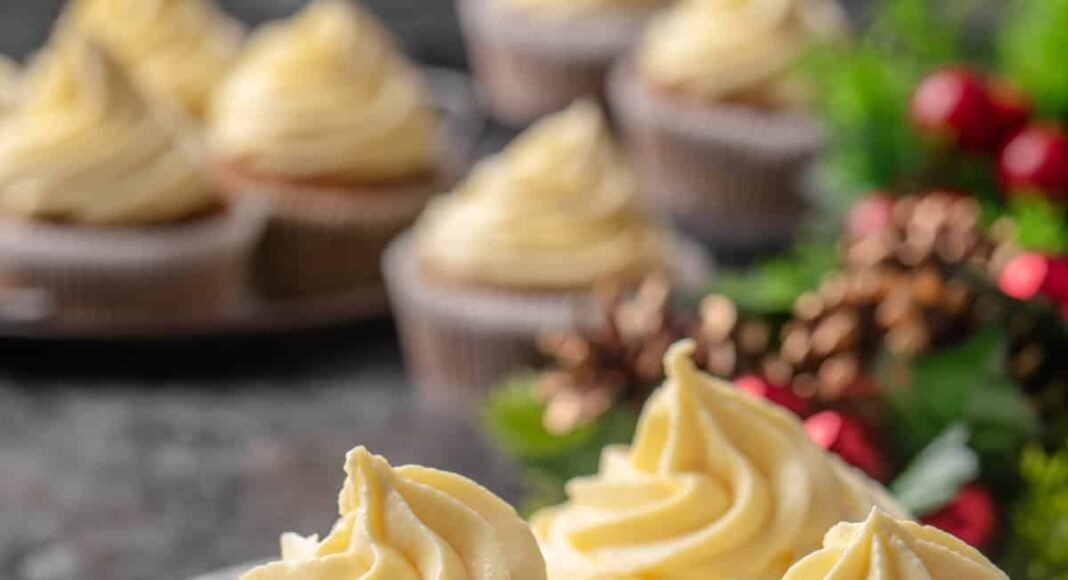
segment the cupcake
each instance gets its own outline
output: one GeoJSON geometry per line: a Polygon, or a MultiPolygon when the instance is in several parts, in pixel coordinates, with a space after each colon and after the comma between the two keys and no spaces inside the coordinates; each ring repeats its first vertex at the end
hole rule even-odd
{"type": "Polygon", "coordinates": [[[793,73],[796,64],[813,42],[839,37],[846,30],[845,17],[833,0],[684,0],[652,21],[632,56],[613,68],[608,96],[626,137],[645,194],[650,205],[724,253],[748,253],[787,243],[805,211],[800,182],[803,171],[820,149],[824,137],[805,109],[807,86],[793,73]]]}
{"type": "Polygon", "coordinates": [[[878,509],[874,509],[863,523],[840,523],[830,530],[824,540],[823,549],[813,553],[790,568],[782,580],[863,580],[870,579],[893,580],[1008,580],[1008,575],[1001,571],[977,550],[953,536],[935,528],[907,521],[896,520],[878,509]]]}
{"type": "Polygon", "coordinates": [[[383,28],[370,15],[346,0],[316,0],[289,21],[270,25],[255,33],[234,69],[213,98],[209,136],[217,184],[231,198],[252,196],[269,202],[273,216],[257,259],[255,278],[259,289],[269,297],[278,298],[334,294],[381,281],[378,262],[387,241],[414,220],[432,194],[441,190],[447,175],[441,127],[418,71],[402,57],[383,28]]]}
{"type": "Polygon", "coordinates": [[[824,533],[841,520],[861,520],[875,506],[901,513],[878,484],[813,444],[796,416],[699,371],[692,360],[695,344],[687,340],[672,347],[664,359],[668,380],[645,404],[632,445],[605,448],[597,475],[573,480],[567,485],[568,503],[536,513],[531,524],[545,556],[550,579],[668,579],[729,578],[733,580],[779,580],[791,564],[819,548],[824,533]]]}
{"type": "Polygon", "coordinates": [[[563,109],[578,97],[600,95],[611,63],[628,49],[639,36],[641,28],[657,8],[667,4],[668,0],[459,0],[458,8],[470,60],[479,82],[485,107],[496,119],[506,124],[522,126],[545,114],[563,109]]]}
{"type": "Polygon", "coordinates": [[[381,579],[403,580],[545,580],[545,564],[528,526],[509,505],[478,484],[456,474],[413,465],[394,468],[385,459],[359,447],[347,454],[345,469],[347,476],[339,498],[340,518],[325,539],[286,534],[281,539],[282,560],[258,567],[241,576],[241,580],[381,579]]]}
{"type": "Polygon", "coordinates": [[[488,389],[513,369],[535,362],[535,338],[542,332],[573,328],[594,310],[591,289],[600,279],[628,281],[672,267],[673,248],[668,236],[638,210],[635,180],[612,142],[599,109],[590,102],[579,102],[565,111],[546,118],[515,140],[505,151],[480,163],[455,191],[432,202],[413,229],[390,247],[384,262],[391,301],[398,320],[409,370],[415,383],[436,401],[460,405],[478,402],[488,389]]]}
{"type": "Polygon", "coordinates": [[[19,71],[17,64],[0,54],[0,124],[11,113],[18,103],[20,90],[19,71]]]}
{"type": "Polygon", "coordinates": [[[243,298],[245,264],[259,229],[252,207],[220,208],[201,154],[182,128],[182,119],[150,106],[120,68],[101,48],[75,34],[59,36],[29,68],[21,101],[0,130],[0,281],[7,289],[39,294],[58,324],[162,320],[195,321],[201,316],[228,315],[243,298]]]}
{"type": "Polygon", "coordinates": [[[208,0],[72,0],[60,27],[71,27],[101,44],[127,67],[136,81],[153,97],[185,110],[192,118],[201,119],[205,113],[210,94],[217,83],[223,78],[237,54],[243,33],[241,26],[228,18],[208,0]]]}

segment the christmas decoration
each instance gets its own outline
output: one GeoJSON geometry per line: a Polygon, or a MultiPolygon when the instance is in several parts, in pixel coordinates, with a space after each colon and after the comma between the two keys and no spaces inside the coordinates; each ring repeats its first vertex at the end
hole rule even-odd
{"type": "Polygon", "coordinates": [[[833,411],[825,411],[808,418],[805,422],[805,427],[811,439],[823,448],[836,454],[851,465],[860,469],[877,481],[887,481],[890,475],[890,467],[883,451],[873,441],[866,428],[858,421],[833,411]]]}
{"type": "Polygon", "coordinates": [[[1020,254],[1008,262],[1002,271],[998,283],[1000,289],[1007,295],[1020,300],[1029,300],[1041,295],[1053,300],[1061,308],[1068,308],[1068,256],[1048,256],[1035,252],[1026,252],[1020,254]]]}
{"type": "Polygon", "coordinates": [[[998,530],[999,522],[996,505],[991,493],[982,486],[971,484],[961,489],[950,503],[936,512],[921,518],[922,522],[953,534],[973,546],[982,550],[990,550],[998,530]]]}
{"type": "Polygon", "coordinates": [[[1068,134],[1058,127],[1049,125],[1035,125],[1020,131],[1004,148],[1000,155],[998,165],[1001,182],[1008,195],[1017,196],[1031,194],[1043,195],[1068,203],[1068,134]]]}
{"type": "Polygon", "coordinates": [[[913,121],[923,133],[960,149],[968,151],[988,151],[996,149],[1002,136],[999,131],[1001,127],[995,107],[988,93],[983,79],[973,71],[962,67],[953,67],[931,73],[920,82],[911,100],[910,110],[913,121]]]}

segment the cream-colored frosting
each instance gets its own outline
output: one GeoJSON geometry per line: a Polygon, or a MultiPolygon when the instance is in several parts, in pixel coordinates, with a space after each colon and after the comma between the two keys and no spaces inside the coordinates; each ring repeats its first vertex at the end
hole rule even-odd
{"type": "Polygon", "coordinates": [[[874,509],[864,523],[841,523],[832,528],[825,537],[823,549],[812,554],[793,566],[785,575],[784,580],[1007,580],[1008,576],[995,566],[977,550],[953,536],[935,528],[907,521],[897,521],[878,509],[874,509]]]}
{"type": "Polygon", "coordinates": [[[611,13],[643,11],[647,11],[666,4],[668,0],[501,0],[519,12],[539,17],[552,18],[562,18],[611,13]]]}
{"type": "Polygon", "coordinates": [[[553,579],[663,579],[778,580],[792,563],[818,548],[825,532],[841,520],[862,519],[876,503],[901,512],[878,485],[813,444],[794,415],[698,371],[693,361],[694,343],[688,340],[674,345],[665,357],[668,380],[645,405],[632,446],[605,449],[598,475],[574,480],[567,487],[569,503],[538,513],[532,522],[553,579]]]}
{"type": "Polygon", "coordinates": [[[260,566],[242,576],[242,580],[540,580],[546,579],[544,562],[529,528],[510,506],[479,485],[459,475],[418,466],[391,467],[385,459],[359,447],[348,453],[345,469],[348,476],[339,499],[340,519],[326,539],[285,534],[282,539],[282,561],[260,566]]]}
{"type": "Polygon", "coordinates": [[[789,98],[792,83],[787,74],[814,40],[826,40],[842,34],[846,28],[846,18],[835,0],[682,0],[679,4],[666,11],[649,25],[638,50],[638,66],[643,77],[657,86],[686,93],[705,100],[723,99],[745,94],[771,93],[770,100],[789,98]]]}
{"type": "Polygon", "coordinates": [[[255,34],[241,60],[214,98],[210,139],[216,154],[254,171],[299,180],[328,178],[356,184],[394,181],[423,176],[436,169],[440,150],[438,123],[416,70],[403,58],[374,17],[347,0],[316,0],[290,21],[268,26],[255,34]]]}
{"type": "Polygon", "coordinates": [[[11,60],[1,55],[0,56],[0,123],[15,108],[19,99],[20,86],[19,69],[18,65],[11,60]]]}
{"type": "Polygon", "coordinates": [[[208,0],[72,0],[73,4],[64,24],[75,28],[102,44],[133,71],[135,79],[145,87],[153,97],[167,100],[198,119],[203,115],[211,92],[226,73],[236,56],[243,34],[242,27],[222,13],[208,0]]]}
{"type": "Polygon", "coordinates": [[[136,225],[181,219],[211,207],[215,202],[207,175],[195,149],[182,138],[185,133],[152,109],[125,75],[122,69],[97,46],[75,35],[58,39],[35,61],[28,72],[23,100],[0,132],[0,205],[7,211],[29,216],[93,224],[136,225]]]}
{"type": "Polygon", "coordinates": [[[612,142],[603,116],[595,105],[584,100],[532,127],[499,155],[481,163],[455,192],[434,201],[416,226],[418,250],[426,265],[450,278],[505,287],[536,288],[586,287],[607,276],[640,275],[662,265],[666,251],[666,237],[638,210],[636,179],[612,142]]]}

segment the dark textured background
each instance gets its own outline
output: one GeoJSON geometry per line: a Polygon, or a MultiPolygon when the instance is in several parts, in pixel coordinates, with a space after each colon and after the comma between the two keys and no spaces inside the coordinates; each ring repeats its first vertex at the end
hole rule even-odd
{"type": "MultiPolygon", "coordinates": [[[[419,462],[472,475],[509,499],[517,495],[511,470],[490,449],[469,420],[421,408],[405,380],[391,323],[382,321],[319,332],[290,335],[147,344],[115,343],[28,342],[0,338],[0,580],[181,580],[210,569],[276,553],[279,531],[325,532],[334,518],[343,451],[360,442],[400,463],[419,462]]],[[[462,67],[464,60],[450,0],[367,0],[416,59],[430,64],[462,67]]],[[[0,0],[0,52],[23,57],[42,44],[62,0],[0,0]]],[[[253,23],[290,14],[300,0],[222,0],[229,13],[253,23]]]]}

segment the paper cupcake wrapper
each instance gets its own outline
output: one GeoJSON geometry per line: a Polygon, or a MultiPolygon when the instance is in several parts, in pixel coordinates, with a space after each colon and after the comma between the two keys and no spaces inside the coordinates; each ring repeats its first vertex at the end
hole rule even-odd
{"type": "Polygon", "coordinates": [[[643,195],[652,208],[679,223],[688,232],[721,250],[743,251],[781,245],[789,241],[806,212],[807,205],[801,191],[804,172],[823,146],[824,137],[818,126],[807,114],[795,112],[773,112],[729,104],[706,105],[684,101],[644,86],[631,63],[625,60],[614,66],[609,82],[609,101],[621,127],[639,177],[643,195]]]}
{"type": "Polygon", "coordinates": [[[430,178],[420,183],[360,191],[282,183],[254,178],[221,164],[215,168],[216,181],[225,195],[234,199],[252,198],[262,200],[267,204],[269,215],[268,223],[255,257],[253,277],[257,291],[270,300],[334,294],[370,284],[381,284],[380,260],[388,242],[413,222],[430,198],[441,189],[440,181],[430,178]]]}
{"type": "Polygon", "coordinates": [[[564,108],[577,98],[584,96],[602,97],[607,73],[613,61],[626,52],[638,39],[643,25],[654,12],[647,10],[622,11],[563,20],[535,19],[511,11],[498,0],[459,0],[458,7],[467,50],[478,81],[484,106],[496,120],[512,126],[523,126],[541,116],[564,108]]]}
{"type": "Polygon", "coordinates": [[[109,228],[13,220],[0,224],[0,318],[6,323],[48,323],[52,328],[118,330],[127,327],[190,325],[234,315],[238,307],[249,300],[248,262],[263,225],[264,212],[260,203],[238,203],[223,212],[185,223],[138,228],[109,228]]]}
{"type": "MultiPolygon", "coordinates": [[[[522,292],[471,285],[464,286],[436,277],[420,265],[412,235],[408,233],[397,238],[387,250],[383,261],[388,293],[400,334],[408,371],[412,381],[426,398],[440,406],[460,410],[478,408],[488,391],[514,372],[535,366],[540,360],[536,347],[537,338],[546,332],[567,331],[598,324],[601,312],[590,290],[550,292],[522,292]]],[[[690,241],[681,240],[675,245],[674,268],[679,285],[692,289],[706,287],[710,279],[710,266],[702,250],[690,241]]]]}

